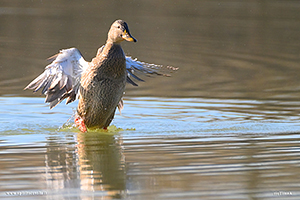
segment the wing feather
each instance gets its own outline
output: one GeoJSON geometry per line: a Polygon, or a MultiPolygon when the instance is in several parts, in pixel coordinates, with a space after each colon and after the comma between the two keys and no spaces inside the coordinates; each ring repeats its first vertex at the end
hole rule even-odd
{"type": "Polygon", "coordinates": [[[137,86],[137,85],[131,78],[132,76],[135,80],[140,81],[145,81],[139,77],[137,76],[151,76],[155,75],[160,76],[171,76],[170,73],[171,73],[178,70],[180,68],[176,68],[171,66],[167,66],[152,64],[140,61],[136,60],[138,59],[133,59],[129,56],[126,56],[126,62],[127,78],[127,82],[135,86],[137,86]]]}
{"type": "Polygon", "coordinates": [[[48,60],[52,61],[47,67],[46,65],[45,71],[25,87],[25,89],[33,89],[35,93],[42,88],[42,94],[45,94],[46,96],[45,102],[50,103],[50,108],[52,108],[62,101],[63,99],[68,98],[67,104],[73,101],[77,98],[79,91],[80,80],[82,72],[88,67],[88,62],[85,61],[82,56],[78,49],[74,48],[70,48],[62,50],[57,54],[49,58],[48,60]]]}
{"type": "MultiPolygon", "coordinates": [[[[50,104],[50,109],[54,107],[66,98],[66,104],[70,103],[74,101],[78,98],[79,94],[79,90],[81,77],[82,73],[88,68],[89,63],[85,61],[81,54],[79,50],[75,48],[70,48],[62,50],[57,54],[47,59],[51,62],[51,63],[45,67],[45,71],[41,74],[25,87],[25,89],[31,89],[35,92],[41,90],[41,93],[46,95],[45,102],[50,104]]],[[[139,86],[132,80],[139,81],[145,81],[139,76],[170,76],[170,72],[171,73],[178,70],[178,68],[167,66],[152,64],[147,63],[139,61],[128,56],[126,58],[127,82],[135,86],[139,86]]],[[[122,98],[117,106],[120,112],[123,108],[123,101],[122,98]]],[[[98,49],[97,56],[101,54],[104,46],[98,49]]]]}

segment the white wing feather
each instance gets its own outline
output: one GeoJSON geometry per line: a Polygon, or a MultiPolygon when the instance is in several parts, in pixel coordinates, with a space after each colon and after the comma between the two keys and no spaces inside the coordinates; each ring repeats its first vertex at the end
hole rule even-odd
{"type": "Polygon", "coordinates": [[[25,89],[32,89],[36,92],[42,88],[42,93],[46,95],[45,102],[50,103],[50,107],[51,109],[67,97],[67,103],[73,102],[77,98],[79,90],[81,75],[84,70],[88,67],[88,62],[85,61],[78,49],[73,48],[62,50],[57,54],[48,59],[53,60],[52,63],[47,66],[46,67],[44,72],[30,83],[25,89]]]}
{"type": "MultiPolygon", "coordinates": [[[[72,102],[78,98],[79,94],[80,82],[82,73],[88,68],[89,64],[82,56],[79,50],[75,48],[71,48],[62,50],[57,54],[49,58],[50,61],[52,61],[49,65],[45,67],[45,71],[30,83],[25,89],[33,89],[35,93],[42,88],[42,94],[46,95],[45,103],[50,103],[50,108],[52,108],[62,101],[67,98],[66,104],[72,102]]],[[[131,79],[133,78],[138,81],[145,81],[137,76],[148,76],[155,75],[170,76],[169,72],[175,71],[179,68],[174,68],[174,67],[151,64],[139,61],[128,56],[126,58],[127,82],[137,87],[137,84],[131,79]]],[[[118,106],[119,110],[123,109],[123,101],[121,100],[118,106]]],[[[98,50],[97,55],[101,53],[103,46],[98,50]]]]}
{"type": "Polygon", "coordinates": [[[136,80],[141,81],[145,81],[137,76],[150,76],[154,75],[163,76],[170,76],[170,72],[171,74],[174,70],[175,71],[179,69],[171,66],[166,66],[153,64],[145,63],[147,62],[138,61],[137,58],[133,59],[129,56],[126,56],[126,60],[127,78],[127,82],[135,86],[139,86],[130,78],[132,77],[136,80]]]}

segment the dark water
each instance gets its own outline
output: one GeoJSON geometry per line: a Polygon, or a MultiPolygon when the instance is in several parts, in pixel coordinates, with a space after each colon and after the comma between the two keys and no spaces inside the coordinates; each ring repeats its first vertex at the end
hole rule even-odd
{"type": "Polygon", "coordinates": [[[294,1],[154,1],[4,1],[0,2],[0,108],[0,199],[116,199],[120,198],[129,199],[300,199],[299,183],[300,173],[299,149],[300,77],[300,2],[294,1]],[[96,54],[96,50],[105,42],[110,23],[119,18],[126,20],[133,35],[139,43],[123,43],[123,49],[127,54],[147,62],[181,67],[179,71],[168,78],[149,78],[138,87],[127,86],[125,97],[125,107],[121,115],[117,114],[108,132],[96,131],[83,134],[72,126],[72,115],[76,107],[76,103],[66,106],[62,104],[52,110],[48,109],[39,95],[22,89],[47,66],[46,58],[56,53],[60,49],[76,46],[88,61],[96,54]]]}

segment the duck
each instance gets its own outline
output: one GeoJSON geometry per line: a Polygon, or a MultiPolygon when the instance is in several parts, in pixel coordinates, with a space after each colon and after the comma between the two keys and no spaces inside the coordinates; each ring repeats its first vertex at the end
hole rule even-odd
{"type": "Polygon", "coordinates": [[[138,42],[131,34],[127,23],[120,19],[112,23],[108,33],[106,43],[98,49],[96,56],[89,63],[84,59],[80,51],[74,47],[62,50],[57,54],[48,59],[51,63],[45,67],[45,71],[26,86],[24,89],[31,89],[35,92],[41,90],[42,94],[46,95],[45,103],[49,103],[51,109],[61,102],[66,99],[66,104],[70,103],[78,99],[79,100],[74,122],[81,132],[86,132],[90,129],[102,129],[106,130],[114,118],[117,107],[121,113],[124,106],[123,101],[123,95],[125,90],[126,82],[134,86],[138,86],[137,81],[144,81],[139,75],[153,76],[151,75],[170,76],[170,73],[179,69],[174,67],[146,63],[125,55],[121,45],[122,41],[134,42],[138,42]]]}

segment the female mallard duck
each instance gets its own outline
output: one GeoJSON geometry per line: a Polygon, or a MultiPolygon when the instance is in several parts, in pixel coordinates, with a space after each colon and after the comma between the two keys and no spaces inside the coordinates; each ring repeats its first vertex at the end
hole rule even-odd
{"type": "Polygon", "coordinates": [[[25,89],[34,89],[35,92],[42,88],[42,93],[46,95],[45,103],[50,103],[50,108],[52,108],[66,98],[68,98],[66,104],[72,102],[78,98],[79,102],[75,119],[75,123],[82,132],[86,132],[88,128],[102,128],[106,129],[114,118],[116,107],[120,110],[123,108],[123,103],[122,98],[125,88],[126,81],[137,87],[137,84],[130,78],[132,77],[139,81],[143,81],[133,73],[152,75],[164,75],[163,70],[171,71],[179,69],[168,66],[164,68],[160,65],[150,64],[138,61],[127,56],[125,56],[120,44],[124,40],[132,42],[136,42],[136,40],[130,33],[127,23],[121,20],[117,20],[112,24],[108,34],[106,44],[99,48],[96,57],[90,62],[86,62],[79,51],[75,48],[61,50],[60,53],[49,58],[53,62],[46,67],[44,72],[30,83],[25,89]]]}

